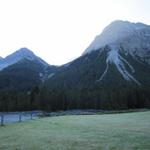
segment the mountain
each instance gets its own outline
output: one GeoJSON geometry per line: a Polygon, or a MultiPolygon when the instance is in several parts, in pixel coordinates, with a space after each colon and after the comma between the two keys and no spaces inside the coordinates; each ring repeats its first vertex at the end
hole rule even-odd
{"type": "Polygon", "coordinates": [[[48,79],[49,74],[53,73],[57,67],[50,65],[43,60],[39,57],[35,55],[32,51],[26,48],[21,48],[12,54],[8,56],[0,61],[0,70],[1,68],[0,75],[0,90],[30,90],[35,86],[39,86],[47,77],[48,79]]]}
{"type": "MultiPolygon", "coordinates": [[[[106,27],[102,33],[95,38],[95,39],[90,45],[84,52],[83,55],[90,53],[95,50],[99,50],[100,48],[104,48],[106,45],[110,47],[107,53],[106,64],[106,68],[99,80],[100,81],[102,80],[107,73],[107,72],[109,68],[110,64],[114,64],[124,79],[128,81],[133,81],[137,84],[139,85],[141,84],[134,76],[136,69],[137,65],[133,67],[133,64],[131,64],[129,59],[132,59],[133,61],[137,61],[138,63],[143,64],[150,65],[150,26],[140,23],[131,23],[127,21],[115,21],[110,24],[110,25],[106,27]]],[[[140,70],[138,73],[140,74],[140,70]]]]}
{"type": "MultiPolygon", "coordinates": [[[[150,44],[150,26],[140,23],[133,23],[126,21],[122,21],[118,20],[113,22],[105,28],[101,34],[97,36],[96,37],[94,40],[84,52],[83,54],[89,53],[90,52],[94,50],[97,50],[107,45],[115,49],[120,49],[118,48],[122,47],[126,50],[125,51],[127,55],[128,53],[134,56],[145,57],[150,56],[149,50],[150,44]]],[[[149,57],[147,61],[150,62],[149,57]]]]}
{"type": "MultiPolygon", "coordinates": [[[[97,82],[101,82],[105,80],[111,80],[106,77],[108,75],[107,74],[111,73],[111,79],[114,80],[112,69],[113,68],[120,77],[125,82],[128,84],[130,82],[139,86],[147,84],[150,84],[149,76],[150,62],[150,26],[140,23],[133,23],[126,21],[122,21],[118,20],[113,22],[105,28],[103,32],[95,38],[95,39],[90,45],[83,53],[83,55],[79,58],[71,62],[66,65],[64,65],[64,68],[63,73],[68,71],[73,68],[74,64],[75,64],[78,69],[82,68],[83,65],[85,65],[84,69],[81,69],[83,73],[87,68],[87,72],[92,69],[94,72],[99,72],[99,74],[95,80],[97,82]],[[97,69],[96,67],[94,71],[92,64],[93,66],[94,62],[97,66],[97,69]],[[91,66],[87,66],[90,61],[91,65],[91,66]]],[[[85,79],[87,74],[86,73],[84,77],[85,79]]],[[[59,73],[59,76],[61,76],[61,73],[59,73]]]]}
{"type": "MultiPolygon", "coordinates": [[[[105,28],[101,34],[97,36],[80,57],[64,65],[58,67],[49,65],[31,51],[25,48],[19,50],[0,61],[0,106],[10,106],[4,109],[6,110],[17,110],[21,108],[29,110],[34,109],[42,109],[50,111],[70,109],[119,109],[142,108],[150,108],[150,26],[142,23],[134,23],[118,20],[113,22],[105,28]]],[[[0,107],[1,111],[5,107],[0,107]]]]}
{"type": "Polygon", "coordinates": [[[104,29],[102,33],[96,37],[94,41],[90,45],[83,53],[83,55],[77,59],[63,66],[50,78],[44,83],[49,89],[53,91],[54,89],[59,93],[63,92],[66,98],[68,103],[69,107],[84,108],[99,108],[112,109],[133,108],[150,106],[150,94],[148,94],[150,91],[150,39],[150,26],[140,23],[133,23],[125,21],[114,21],[104,29]]]}
{"type": "MultiPolygon", "coordinates": [[[[47,64],[46,62],[39,57],[35,55],[32,51],[26,48],[21,48],[21,49],[17,51],[3,59],[0,63],[0,69],[1,67],[0,74],[0,111],[18,111],[38,109],[42,109],[40,104],[38,100],[38,96],[36,94],[40,92],[40,87],[47,78],[51,77],[58,68],[58,67],[47,64]]],[[[43,105],[46,106],[47,104],[43,105]]]]}
{"type": "Polygon", "coordinates": [[[41,63],[46,66],[48,66],[48,64],[43,60],[39,57],[35,55],[32,51],[26,48],[22,48],[18,50],[12,54],[3,59],[0,59],[1,60],[0,63],[0,70],[1,70],[20,61],[21,60],[25,59],[33,61],[35,61],[35,60],[40,62],[41,63]]]}

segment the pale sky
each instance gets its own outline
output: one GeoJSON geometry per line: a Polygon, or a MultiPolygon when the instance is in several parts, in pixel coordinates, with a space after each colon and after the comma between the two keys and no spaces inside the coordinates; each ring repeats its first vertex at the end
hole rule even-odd
{"type": "Polygon", "coordinates": [[[50,64],[55,65],[60,65],[68,62],[80,56],[83,52],[93,40],[96,35],[100,34],[103,28],[107,26],[111,22],[115,20],[127,20],[133,22],[142,22],[150,25],[150,0],[0,0],[0,56],[4,57],[22,47],[26,47],[32,50],[34,53],[42,58],[50,64]]]}

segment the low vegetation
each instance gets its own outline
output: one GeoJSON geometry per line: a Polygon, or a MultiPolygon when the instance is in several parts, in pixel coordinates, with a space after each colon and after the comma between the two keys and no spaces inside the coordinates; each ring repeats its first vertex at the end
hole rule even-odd
{"type": "Polygon", "coordinates": [[[20,123],[16,123],[5,126],[0,128],[0,150],[146,150],[150,149],[150,111],[146,111],[144,112],[138,112],[118,114],[91,115],[65,116],[53,117],[49,117],[20,123]]]}

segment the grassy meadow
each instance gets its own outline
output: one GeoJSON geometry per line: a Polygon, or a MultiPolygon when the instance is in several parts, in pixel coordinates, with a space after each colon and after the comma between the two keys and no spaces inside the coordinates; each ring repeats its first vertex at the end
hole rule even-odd
{"type": "Polygon", "coordinates": [[[66,116],[52,117],[43,118],[25,122],[17,123],[10,124],[0,128],[0,150],[150,150],[150,111],[145,112],[138,112],[118,114],[91,115],[66,116]]]}

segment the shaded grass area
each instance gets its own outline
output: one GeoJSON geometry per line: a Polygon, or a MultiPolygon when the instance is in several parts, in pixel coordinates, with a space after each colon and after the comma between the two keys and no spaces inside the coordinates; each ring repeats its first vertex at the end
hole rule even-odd
{"type": "Polygon", "coordinates": [[[145,112],[138,112],[118,114],[91,115],[66,116],[53,117],[49,117],[20,123],[11,124],[0,128],[0,150],[150,150],[150,111],[145,112]]]}

